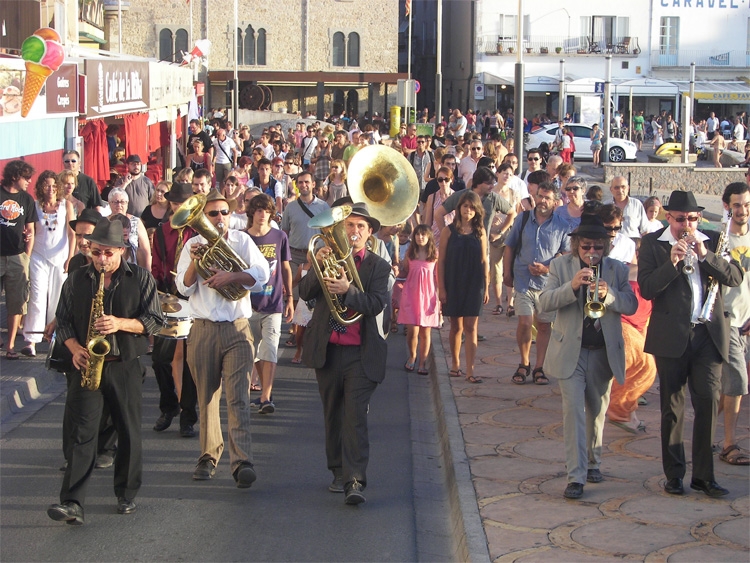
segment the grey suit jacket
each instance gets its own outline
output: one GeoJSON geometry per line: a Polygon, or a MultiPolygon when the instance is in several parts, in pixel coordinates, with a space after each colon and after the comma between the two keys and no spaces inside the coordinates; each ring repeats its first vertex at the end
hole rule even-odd
{"type": "MultiPolygon", "coordinates": [[[[392,270],[387,262],[368,250],[359,268],[358,272],[364,291],[360,291],[353,283],[343,298],[343,304],[348,308],[364,315],[361,321],[361,359],[365,377],[379,384],[384,379],[387,355],[387,344],[378,330],[377,317],[384,309],[389,299],[388,280],[392,270]]],[[[302,278],[299,287],[299,296],[303,300],[317,299],[313,315],[306,329],[303,342],[303,361],[309,368],[320,369],[325,365],[327,347],[332,330],[329,324],[330,311],[317,276],[312,273],[302,278]]]]}
{"type": "MultiPolygon", "coordinates": [[[[543,310],[548,312],[557,311],[543,368],[546,374],[561,379],[566,379],[572,376],[580,356],[586,294],[586,288],[582,285],[577,296],[572,287],[572,279],[581,268],[580,261],[577,255],[567,254],[551,260],[549,277],[540,295],[540,304],[543,310]]],[[[605,341],[609,365],[617,381],[622,384],[625,377],[625,357],[621,321],[621,314],[632,315],[636,310],[638,305],[636,297],[628,281],[628,269],[626,265],[616,260],[604,256],[599,276],[608,283],[608,293],[604,301],[606,313],[600,320],[605,341]]]]}
{"type": "MultiPolygon", "coordinates": [[[[686,350],[690,337],[692,306],[692,291],[688,277],[682,273],[683,262],[678,262],[677,267],[673,266],[670,259],[671,247],[668,242],[658,240],[665,229],[644,236],[639,254],[638,280],[642,296],[654,302],[644,348],[645,352],[658,356],[678,359],[686,350]]],[[[710,240],[705,242],[708,252],[704,261],[694,261],[700,273],[705,301],[709,276],[713,276],[723,285],[734,288],[741,283],[744,275],[742,268],[735,260],[727,261],[713,252],[718,242],[719,232],[705,231],[710,240]]],[[[725,315],[722,291],[719,291],[710,321],[707,325],[708,332],[724,361],[728,361],[729,345],[729,320],[725,315]]]]}

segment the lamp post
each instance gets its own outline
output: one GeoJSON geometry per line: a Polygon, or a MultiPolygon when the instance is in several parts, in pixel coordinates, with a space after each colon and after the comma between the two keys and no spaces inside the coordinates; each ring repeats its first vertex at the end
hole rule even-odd
{"type": "Polygon", "coordinates": [[[518,156],[519,160],[522,159],[524,146],[523,142],[524,136],[523,124],[524,108],[524,77],[523,54],[522,44],[523,42],[523,0],[518,0],[517,37],[517,61],[515,67],[514,109],[514,151],[518,156]]]}
{"type": "Polygon", "coordinates": [[[603,155],[602,162],[609,162],[608,143],[610,135],[611,121],[611,116],[609,108],[612,72],[612,56],[608,54],[605,58],[605,72],[604,95],[604,132],[603,155]]]}
{"type": "Polygon", "coordinates": [[[565,60],[561,58],[560,63],[559,93],[558,108],[558,121],[563,120],[564,118],[566,104],[565,95],[565,60]]]}

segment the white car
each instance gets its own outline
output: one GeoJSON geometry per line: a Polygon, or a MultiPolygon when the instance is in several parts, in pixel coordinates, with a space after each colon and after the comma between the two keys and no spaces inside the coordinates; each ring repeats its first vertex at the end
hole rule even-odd
{"type": "MultiPolygon", "coordinates": [[[[565,124],[574,133],[574,140],[576,149],[574,155],[575,160],[592,160],[592,153],[590,148],[592,127],[588,125],[577,123],[565,124]]],[[[624,139],[610,138],[607,142],[610,162],[619,162],[636,159],[637,148],[635,143],[624,139]]],[[[553,145],[559,126],[555,123],[543,126],[529,134],[529,139],[526,145],[526,149],[538,148],[543,143],[547,143],[549,147],[553,145]]]]}

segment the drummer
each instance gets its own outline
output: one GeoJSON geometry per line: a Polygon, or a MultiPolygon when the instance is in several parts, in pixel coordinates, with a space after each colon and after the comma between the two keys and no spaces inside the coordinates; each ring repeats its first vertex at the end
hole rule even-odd
{"type": "MultiPolygon", "coordinates": [[[[158,433],[170,428],[173,418],[180,416],[180,436],[187,438],[197,436],[194,427],[198,419],[196,410],[197,402],[196,388],[185,357],[185,340],[157,336],[154,341],[152,364],[160,392],[159,406],[161,413],[153,428],[158,433]]],[[[165,196],[171,208],[154,233],[154,243],[152,247],[152,274],[156,280],[158,289],[168,297],[162,299],[162,308],[166,316],[187,316],[187,300],[179,301],[168,296],[179,296],[174,282],[177,260],[185,242],[197,233],[189,226],[179,229],[173,229],[168,219],[194,193],[191,184],[175,182],[165,196]]]]}

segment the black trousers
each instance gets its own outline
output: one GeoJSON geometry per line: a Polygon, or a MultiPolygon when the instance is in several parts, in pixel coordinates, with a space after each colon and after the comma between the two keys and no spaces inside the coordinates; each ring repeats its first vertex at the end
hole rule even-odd
{"type": "MultiPolygon", "coordinates": [[[[117,433],[109,412],[108,406],[105,401],[103,407],[99,430],[97,453],[109,455],[115,457],[117,446],[117,433]]],[[[68,425],[69,417],[64,414],[63,424],[62,447],[65,458],[67,461],[67,450],[71,433],[68,425]]],[[[69,391],[74,378],[75,372],[67,372],[65,374],[67,381],[67,386],[69,391]]],[[[80,386],[80,377],[76,381],[80,386]]],[[[65,409],[66,413],[68,408],[66,403],[65,409]]]]}
{"type": "Polygon", "coordinates": [[[359,346],[337,346],[329,343],[326,354],[326,362],[323,368],[315,370],[324,411],[326,454],[328,468],[336,474],[341,473],[346,485],[355,479],[366,486],[366,470],[369,459],[369,443],[367,421],[369,400],[378,384],[365,377],[361,362],[361,352],[359,346]]]}
{"type": "Polygon", "coordinates": [[[84,505],[88,480],[94,468],[100,424],[103,407],[106,402],[118,436],[118,450],[114,465],[114,496],[133,499],[141,486],[142,476],[141,410],[143,367],[137,358],[128,362],[105,362],[100,387],[96,392],[80,387],[81,374],[77,371],[72,374],[72,380],[67,394],[64,425],[69,431],[66,454],[68,465],[64,475],[60,496],[60,502],[75,501],[84,505]]]}
{"type": "Polygon", "coordinates": [[[690,340],[685,352],[680,358],[655,357],[660,383],[661,421],[661,438],[663,467],[666,478],[685,478],[686,465],[683,436],[685,401],[685,385],[689,388],[694,414],[692,445],[693,479],[714,480],[712,444],[716,425],[722,366],[722,358],[711,338],[705,325],[700,324],[691,330],[690,340]]]}
{"type": "Polygon", "coordinates": [[[172,413],[181,407],[180,422],[181,428],[187,426],[194,425],[198,419],[196,408],[197,404],[197,396],[196,387],[187,360],[187,353],[183,365],[182,393],[178,401],[172,372],[172,362],[178,340],[155,337],[152,358],[152,365],[160,393],[159,409],[163,413],[172,413]]]}

